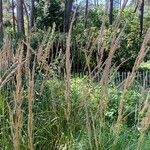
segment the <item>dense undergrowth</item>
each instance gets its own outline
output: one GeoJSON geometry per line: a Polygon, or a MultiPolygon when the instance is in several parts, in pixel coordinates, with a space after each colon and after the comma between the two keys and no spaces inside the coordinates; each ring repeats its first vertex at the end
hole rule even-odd
{"type": "Polygon", "coordinates": [[[106,35],[105,22],[105,15],[100,29],[89,34],[86,29],[82,34],[78,33],[78,36],[85,36],[86,40],[80,40],[76,41],[77,47],[73,47],[74,37],[72,33],[75,13],[73,17],[69,32],[65,34],[56,33],[54,28],[50,29],[47,33],[40,34],[38,40],[34,43],[32,34],[23,39],[19,39],[15,44],[9,39],[5,37],[2,49],[0,53],[0,75],[1,73],[0,83],[0,148],[8,150],[24,150],[28,149],[45,150],[110,150],[148,150],[150,146],[150,135],[149,131],[150,123],[150,119],[149,88],[145,87],[143,82],[142,85],[135,80],[136,76],[135,72],[137,71],[140,65],[149,51],[148,46],[150,39],[150,29],[148,29],[139,50],[131,69],[127,76],[121,83],[114,83],[114,76],[120,67],[124,62],[118,65],[113,65],[114,57],[118,53],[118,49],[121,43],[126,26],[121,27],[121,20],[122,12],[121,10],[112,26],[113,30],[108,40],[106,35]],[[82,56],[79,60],[84,60],[84,63],[78,64],[84,76],[78,76],[78,71],[73,69],[74,64],[76,69],[74,50],[82,49],[82,56]],[[103,57],[107,49],[107,55],[104,61],[103,57]],[[98,81],[97,74],[101,74],[98,81]],[[106,42],[109,46],[106,48],[106,42]]]}
{"type": "MultiPolygon", "coordinates": [[[[104,107],[98,105],[101,98],[101,88],[98,83],[91,80],[86,76],[82,78],[76,77],[71,78],[71,89],[70,94],[71,108],[70,117],[67,121],[66,114],[66,104],[64,95],[65,89],[65,82],[55,77],[47,79],[42,84],[39,79],[35,84],[35,95],[33,111],[34,112],[33,127],[33,133],[34,145],[35,149],[71,149],[69,150],[77,149],[86,150],[90,149],[90,143],[93,149],[116,150],[125,149],[132,150],[137,148],[139,140],[142,130],[141,119],[143,119],[144,115],[140,109],[145,103],[144,98],[148,97],[147,96],[147,92],[145,90],[142,94],[142,90],[134,84],[127,90],[124,99],[124,106],[123,104],[124,113],[123,118],[121,122],[120,132],[116,136],[115,129],[118,113],[120,100],[123,93],[123,89],[118,87],[114,84],[109,85],[108,96],[108,106],[104,114],[103,122],[99,116],[98,107],[104,107]]],[[[13,149],[10,133],[9,120],[8,122],[9,111],[7,105],[8,99],[11,99],[7,96],[9,95],[8,91],[1,91],[0,102],[1,102],[1,106],[0,110],[1,114],[1,147],[5,149],[13,149]]],[[[27,97],[27,90],[25,90],[22,95],[24,99],[23,106],[23,113],[24,119],[22,129],[21,145],[21,149],[27,149],[28,138],[27,131],[28,110],[27,97]]],[[[148,130],[146,130],[141,145],[141,149],[145,150],[149,148],[150,144],[149,140],[150,136],[148,130]]]]}

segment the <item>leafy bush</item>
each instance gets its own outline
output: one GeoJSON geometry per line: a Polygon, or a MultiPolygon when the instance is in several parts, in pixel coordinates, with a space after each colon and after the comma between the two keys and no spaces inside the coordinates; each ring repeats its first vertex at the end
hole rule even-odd
{"type": "MultiPolygon", "coordinates": [[[[117,51],[113,59],[113,65],[114,63],[117,67],[118,66],[122,63],[123,63],[120,68],[120,70],[127,71],[131,70],[133,66],[138,53],[140,49],[140,45],[142,40],[143,40],[143,36],[142,38],[139,37],[139,16],[135,14],[133,14],[133,11],[131,7],[127,7],[124,11],[121,18],[121,23],[119,29],[119,33],[123,28],[126,23],[126,27],[124,31],[119,44],[118,43],[117,51]]],[[[78,67],[80,66],[82,67],[85,62],[84,57],[84,52],[89,50],[91,47],[90,48],[89,38],[92,43],[94,43],[98,35],[98,33],[102,23],[104,11],[101,7],[97,7],[99,8],[89,10],[88,19],[88,26],[85,30],[84,23],[84,16],[81,14],[76,22],[76,26],[74,28],[73,35],[75,43],[74,58],[74,63],[78,63],[78,67]],[[89,45],[89,47],[86,46],[89,45]],[[82,33],[84,34],[79,34],[82,33]]],[[[104,51],[104,56],[103,60],[104,62],[107,57],[108,53],[110,49],[110,45],[112,38],[113,34],[113,26],[109,26],[108,23],[108,18],[106,18],[106,25],[103,37],[105,39],[103,43],[104,51]]],[[[143,35],[145,33],[149,26],[148,25],[150,21],[149,16],[150,15],[145,15],[144,18],[144,24],[143,35]]],[[[94,50],[91,59],[92,66],[95,66],[96,62],[97,50],[97,45],[94,45],[94,50]]],[[[145,59],[146,60],[150,59],[149,58],[149,54],[148,54],[145,59]]],[[[118,16],[115,13],[114,16],[118,16]]]]}
{"type": "MultiPolygon", "coordinates": [[[[67,147],[71,149],[77,149],[75,148],[84,149],[88,149],[87,145],[88,139],[87,129],[85,128],[86,124],[85,105],[86,105],[90,114],[90,110],[94,115],[99,104],[100,96],[100,89],[101,89],[97,83],[94,83],[85,76],[84,78],[80,78],[76,77],[71,79],[71,101],[72,105],[71,116],[69,123],[66,119],[65,108],[66,107],[64,94],[65,89],[65,85],[64,81],[55,78],[51,80],[45,81],[43,90],[44,94],[37,92],[40,91],[41,93],[41,90],[36,91],[35,112],[35,141],[37,149],[42,149],[48,146],[52,149],[56,149],[62,147],[67,147]]],[[[105,148],[110,147],[105,143],[107,143],[105,137],[110,138],[110,145],[111,147],[113,134],[111,133],[110,128],[113,122],[115,122],[118,114],[118,107],[120,98],[122,91],[117,89],[117,87],[110,86],[109,91],[109,103],[108,108],[105,114],[106,120],[105,133],[102,135],[104,139],[103,143],[105,148]]],[[[124,123],[124,127],[127,126],[126,128],[131,127],[135,125],[134,118],[135,107],[138,102],[140,95],[138,90],[133,87],[126,92],[124,109],[127,111],[125,115],[130,114],[124,123]]],[[[119,143],[118,148],[123,148],[125,143],[128,143],[130,138],[131,140],[133,137],[136,143],[135,131],[133,131],[133,134],[125,133],[129,130],[124,128],[122,135],[119,137],[123,139],[119,143]],[[123,141],[127,135],[131,137],[123,143],[123,141]]],[[[92,134],[92,141],[94,146],[94,134],[92,134]]]]}
{"type": "Polygon", "coordinates": [[[38,0],[38,3],[36,7],[36,23],[38,28],[43,29],[43,28],[48,29],[48,28],[53,26],[53,22],[54,24],[55,22],[57,29],[61,29],[62,31],[63,26],[64,10],[64,9],[61,4],[62,2],[59,0],[55,0],[48,2],[44,0],[40,0],[39,2],[38,0]]]}
{"type": "Polygon", "coordinates": [[[148,62],[142,62],[139,67],[139,70],[144,71],[150,71],[150,61],[146,61],[148,62]]]}

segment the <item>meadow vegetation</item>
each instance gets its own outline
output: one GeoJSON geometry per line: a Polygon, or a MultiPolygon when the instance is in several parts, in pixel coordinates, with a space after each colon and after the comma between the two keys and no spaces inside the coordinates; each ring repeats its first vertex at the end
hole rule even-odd
{"type": "MultiPolygon", "coordinates": [[[[0,148],[6,150],[65,150],[148,150],[150,146],[150,134],[149,130],[150,124],[150,90],[145,85],[146,80],[144,80],[142,85],[136,81],[136,73],[139,68],[143,70],[148,70],[149,66],[143,67],[145,65],[144,61],[148,62],[149,58],[150,28],[148,28],[149,16],[145,16],[145,23],[142,37],[137,36],[138,32],[138,17],[131,11],[134,7],[127,7],[125,2],[121,9],[114,12],[115,15],[113,24],[108,27],[108,17],[104,9],[101,13],[99,7],[90,10],[87,22],[87,28],[83,30],[84,26],[83,16],[76,22],[76,11],[74,12],[70,26],[69,31],[65,33],[58,30],[58,25],[54,23],[52,18],[51,27],[45,31],[40,29],[44,22],[40,16],[37,26],[30,32],[26,35],[22,36],[17,34],[15,35],[5,30],[0,53],[0,148]],[[118,70],[128,70],[127,78],[117,84],[114,79],[118,70]],[[97,19],[93,17],[101,16],[97,19]]],[[[39,7],[44,3],[40,3],[39,7]]]]}

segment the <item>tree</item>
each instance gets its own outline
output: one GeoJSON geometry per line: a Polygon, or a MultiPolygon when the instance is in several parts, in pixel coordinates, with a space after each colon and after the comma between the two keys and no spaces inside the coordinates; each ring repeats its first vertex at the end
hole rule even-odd
{"type": "Polygon", "coordinates": [[[3,13],[2,0],[0,0],[0,40],[2,40],[3,34],[3,13]]]}
{"type": "Polygon", "coordinates": [[[24,0],[17,0],[17,25],[18,33],[24,34],[24,15],[23,10],[24,0]]]}
{"type": "Polygon", "coordinates": [[[12,5],[12,12],[13,24],[13,28],[14,34],[16,31],[16,26],[15,22],[16,22],[14,10],[15,7],[14,0],[11,1],[12,5]]]}
{"type": "Polygon", "coordinates": [[[31,0],[31,4],[30,17],[30,26],[29,24],[30,28],[30,29],[34,26],[34,22],[35,8],[35,0],[31,0]]]}
{"type": "Polygon", "coordinates": [[[50,27],[52,27],[55,22],[56,26],[56,30],[58,30],[63,31],[64,23],[64,2],[61,1],[63,0],[51,0],[50,2],[46,1],[37,1],[38,5],[35,5],[35,16],[34,14],[35,18],[36,26],[37,27],[41,29],[46,29],[46,30],[50,27]]]}
{"type": "Polygon", "coordinates": [[[141,0],[140,11],[140,37],[142,37],[143,31],[143,24],[144,10],[144,0],[141,0]]]}
{"type": "Polygon", "coordinates": [[[64,20],[65,24],[65,32],[68,32],[69,30],[70,24],[71,20],[70,22],[72,9],[73,1],[74,0],[66,0],[65,3],[65,22],[64,20]]]}
{"type": "Polygon", "coordinates": [[[87,23],[88,13],[88,2],[90,1],[86,0],[85,15],[85,29],[87,27],[87,23]]]}
{"type": "Polygon", "coordinates": [[[113,21],[113,0],[110,0],[109,13],[109,24],[112,25],[113,21]]]}

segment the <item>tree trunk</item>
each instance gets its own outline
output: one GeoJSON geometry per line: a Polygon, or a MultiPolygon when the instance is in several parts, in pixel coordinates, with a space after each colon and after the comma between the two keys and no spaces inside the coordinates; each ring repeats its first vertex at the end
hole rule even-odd
{"type": "Polygon", "coordinates": [[[88,2],[90,1],[86,0],[85,15],[85,30],[87,28],[87,24],[88,12],[88,2]]]}
{"type": "Polygon", "coordinates": [[[29,33],[30,25],[30,21],[28,11],[25,3],[23,4],[24,8],[24,12],[26,16],[27,22],[27,30],[29,33]]]}
{"type": "Polygon", "coordinates": [[[144,0],[141,1],[140,10],[140,39],[142,37],[143,31],[143,25],[144,11],[144,0]]]}
{"type": "Polygon", "coordinates": [[[0,41],[4,40],[3,39],[3,11],[2,0],[0,0],[0,41]]]}
{"type": "Polygon", "coordinates": [[[109,24],[112,25],[113,21],[113,0],[110,0],[109,13],[109,24]]]}
{"type": "Polygon", "coordinates": [[[96,8],[97,5],[97,0],[94,0],[94,4],[96,8]]]}
{"type": "Polygon", "coordinates": [[[65,27],[65,32],[68,32],[70,27],[71,18],[71,14],[72,8],[73,0],[66,0],[65,7],[65,18],[64,23],[65,21],[65,26],[64,29],[65,27]]]}
{"type": "Polygon", "coordinates": [[[18,33],[24,34],[24,17],[23,8],[24,0],[17,0],[17,25],[18,33]]]}
{"type": "Polygon", "coordinates": [[[31,0],[31,5],[30,18],[30,28],[31,30],[34,25],[34,21],[35,7],[35,0],[31,0]]]}
{"type": "Polygon", "coordinates": [[[16,27],[15,20],[14,7],[15,7],[14,4],[14,0],[12,0],[12,12],[13,24],[13,30],[15,34],[16,30],[16,27]]]}
{"type": "Polygon", "coordinates": [[[94,6],[97,7],[99,5],[99,1],[98,0],[94,0],[94,6]]]}

